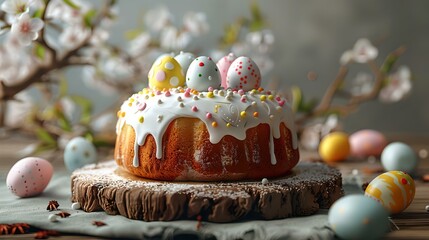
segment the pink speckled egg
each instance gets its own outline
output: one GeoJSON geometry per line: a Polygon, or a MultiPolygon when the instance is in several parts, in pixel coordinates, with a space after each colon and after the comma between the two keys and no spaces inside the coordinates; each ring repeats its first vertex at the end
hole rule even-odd
{"type": "Polygon", "coordinates": [[[13,165],[9,172],[7,176],[6,182],[8,189],[10,189],[13,194],[20,197],[30,197],[35,196],[43,192],[50,180],[53,174],[53,167],[50,162],[44,159],[35,157],[28,157],[20,160],[13,165]]]}
{"type": "Polygon", "coordinates": [[[349,140],[351,147],[351,155],[357,157],[380,156],[383,150],[387,146],[387,141],[384,135],[378,131],[366,129],[365,130],[361,130],[354,133],[350,136],[349,140]]]}
{"type": "Polygon", "coordinates": [[[221,86],[226,89],[228,87],[226,82],[227,74],[228,71],[231,65],[236,58],[236,57],[233,53],[229,53],[228,55],[221,58],[216,64],[220,72],[221,78],[221,86]]]}

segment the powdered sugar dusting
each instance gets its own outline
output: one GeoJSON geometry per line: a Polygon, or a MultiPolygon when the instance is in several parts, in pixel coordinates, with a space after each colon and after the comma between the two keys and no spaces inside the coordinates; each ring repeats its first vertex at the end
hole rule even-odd
{"type": "Polygon", "coordinates": [[[135,177],[118,168],[114,161],[110,161],[94,165],[89,165],[72,173],[72,177],[73,181],[83,182],[103,188],[123,188],[128,189],[139,188],[143,188],[153,192],[175,193],[186,192],[198,197],[205,197],[216,198],[227,197],[232,199],[249,197],[250,188],[253,191],[270,192],[294,186],[303,182],[313,184],[321,184],[327,181],[335,181],[341,177],[340,172],[323,164],[300,162],[288,176],[276,179],[269,179],[268,184],[261,184],[261,181],[222,182],[213,183],[201,182],[164,182],[135,177]]]}

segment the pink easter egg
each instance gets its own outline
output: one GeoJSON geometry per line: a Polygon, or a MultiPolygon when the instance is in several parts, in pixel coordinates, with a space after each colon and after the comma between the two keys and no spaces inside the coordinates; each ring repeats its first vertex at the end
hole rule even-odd
{"type": "Polygon", "coordinates": [[[220,72],[221,78],[221,86],[226,89],[227,87],[226,79],[228,70],[233,62],[236,58],[236,57],[233,53],[229,53],[228,55],[221,58],[216,64],[220,72]]]}
{"type": "Polygon", "coordinates": [[[44,191],[50,180],[53,174],[53,167],[50,162],[44,159],[35,157],[28,157],[20,160],[13,165],[9,172],[7,176],[6,183],[8,188],[11,192],[17,196],[22,197],[30,197],[38,195],[44,191]]]}
{"type": "Polygon", "coordinates": [[[229,69],[227,73],[227,87],[233,89],[242,89],[245,91],[249,91],[253,89],[257,89],[260,87],[261,79],[260,71],[258,67],[254,61],[248,57],[241,56],[234,60],[229,69]]]}
{"type": "Polygon", "coordinates": [[[357,157],[380,156],[383,150],[387,146],[387,141],[384,135],[380,132],[373,130],[365,129],[356,132],[350,135],[349,141],[351,146],[351,155],[357,157]]]}

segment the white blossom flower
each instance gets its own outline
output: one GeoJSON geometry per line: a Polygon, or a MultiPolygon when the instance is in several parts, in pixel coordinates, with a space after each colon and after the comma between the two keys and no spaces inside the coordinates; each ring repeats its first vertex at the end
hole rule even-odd
{"type": "Polygon", "coordinates": [[[133,74],[133,70],[131,65],[122,58],[116,57],[111,57],[104,61],[104,62],[101,67],[103,72],[109,77],[105,80],[111,79],[113,81],[122,81],[129,80],[133,74]]]}
{"type": "Polygon", "coordinates": [[[116,93],[120,89],[116,89],[113,85],[109,85],[106,81],[106,77],[104,73],[94,66],[85,66],[83,67],[82,68],[82,79],[84,84],[91,88],[99,90],[103,95],[112,95],[116,93]]]}
{"type": "Polygon", "coordinates": [[[59,37],[59,41],[61,45],[68,49],[72,49],[74,48],[83,42],[90,34],[90,30],[79,24],[75,24],[66,28],[65,29],[61,34],[59,37]]]}
{"type": "Polygon", "coordinates": [[[357,95],[365,94],[370,92],[373,88],[374,83],[373,76],[370,74],[363,72],[359,72],[356,77],[352,83],[351,89],[351,93],[356,96],[357,95]]]}
{"type": "Polygon", "coordinates": [[[339,129],[340,128],[338,116],[333,114],[330,114],[327,119],[322,122],[319,120],[311,125],[306,127],[305,128],[302,133],[300,138],[300,142],[303,147],[309,150],[317,150],[317,149],[322,138],[331,132],[339,129]]]}
{"type": "Polygon", "coordinates": [[[130,41],[129,49],[129,53],[134,56],[136,56],[142,53],[146,50],[147,50],[151,42],[152,38],[150,34],[146,32],[143,32],[134,39],[130,41]]]}
{"type": "Polygon", "coordinates": [[[30,15],[26,12],[21,15],[20,16],[14,24],[13,22],[11,29],[11,33],[17,36],[20,44],[24,46],[26,46],[30,45],[32,41],[37,39],[38,35],[38,31],[39,31],[43,28],[44,24],[44,23],[41,19],[37,18],[30,18],[30,15]]]}
{"type": "Polygon", "coordinates": [[[100,28],[96,28],[93,33],[90,39],[90,43],[95,46],[99,46],[106,42],[109,38],[110,35],[108,31],[104,29],[100,28]]]}
{"type": "Polygon", "coordinates": [[[66,118],[71,122],[74,123],[79,119],[77,119],[78,113],[78,109],[74,101],[69,97],[64,97],[60,99],[60,104],[62,108],[66,118]]]}
{"type": "Polygon", "coordinates": [[[379,97],[382,102],[396,102],[401,100],[409,94],[412,88],[411,78],[411,74],[410,69],[406,66],[401,66],[397,71],[397,72],[389,76],[387,85],[381,89],[379,97]]]}
{"type": "Polygon", "coordinates": [[[200,12],[194,13],[196,12],[188,12],[184,15],[183,20],[183,24],[186,30],[187,30],[191,33],[196,36],[198,36],[209,31],[209,26],[206,19],[206,15],[204,13],[200,12]]]}
{"type": "Polygon", "coordinates": [[[353,49],[348,51],[344,52],[340,59],[340,62],[343,66],[351,61],[354,61],[358,63],[366,63],[371,60],[374,60],[378,55],[378,49],[374,47],[368,39],[363,38],[358,40],[355,44],[353,49]]]}
{"type": "Polygon", "coordinates": [[[7,13],[13,15],[18,15],[29,11],[29,7],[31,2],[31,0],[5,0],[1,5],[1,10],[2,10],[7,13]]]}
{"type": "Polygon", "coordinates": [[[160,44],[161,48],[168,51],[169,50],[173,50],[186,49],[186,48],[190,43],[192,38],[188,32],[179,32],[179,30],[175,27],[171,26],[169,27],[165,27],[161,33],[160,40],[160,44]]]}
{"type": "Polygon", "coordinates": [[[21,92],[15,95],[16,102],[15,100],[8,101],[7,103],[5,119],[5,125],[12,128],[16,128],[24,126],[26,121],[28,120],[27,118],[31,112],[31,108],[32,109],[34,105],[34,101],[31,97],[29,93],[26,91],[21,91],[21,92]]]}
{"type": "Polygon", "coordinates": [[[94,119],[90,124],[92,130],[98,133],[104,133],[114,131],[114,128],[112,128],[113,125],[114,127],[117,121],[117,118],[115,114],[111,112],[109,112],[101,115],[94,119]]]}
{"type": "Polygon", "coordinates": [[[145,18],[145,23],[150,30],[158,32],[160,31],[165,27],[171,23],[173,19],[173,17],[169,10],[165,7],[164,6],[160,6],[158,7],[150,10],[146,13],[145,18]]]}

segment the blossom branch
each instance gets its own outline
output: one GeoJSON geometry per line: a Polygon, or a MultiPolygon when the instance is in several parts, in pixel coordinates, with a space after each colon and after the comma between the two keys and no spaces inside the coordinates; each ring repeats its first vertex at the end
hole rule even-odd
{"type": "MultiPolygon", "coordinates": [[[[387,72],[382,68],[379,67],[374,60],[368,60],[368,65],[375,77],[375,80],[371,90],[369,92],[358,95],[354,95],[340,90],[340,87],[344,82],[348,72],[347,66],[343,65],[341,66],[335,79],[328,87],[319,104],[313,109],[296,120],[297,125],[301,125],[310,119],[326,114],[333,113],[337,113],[341,115],[347,115],[356,109],[358,105],[376,98],[383,87],[383,82],[386,77],[387,72]],[[341,92],[342,96],[346,95],[347,102],[345,104],[332,106],[333,99],[341,92]]],[[[388,55],[385,60],[385,64],[391,59],[398,59],[405,51],[405,47],[401,46],[388,55]]]]}
{"type": "MultiPolygon", "coordinates": [[[[55,58],[52,59],[51,63],[45,66],[39,65],[31,72],[21,81],[19,83],[8,85],[5,84],[4,81],[0,80],[0,101],[4,101],[11,100],[18,93],[27,88],[35,83],[40,82],[43,76],[54,70],[62,69],[68,66],[75,65],[77,64],[70,59],[75,56],[78,56],[79,51],[85,47],[89,46],[89,41],[94,33],[94,28],[99,25],[103,17],[107,16],[109,7],[114,1],[110,1],[104,5],[100,13],[96,18],[94,22],[91,27],[91,33],[79,44],[72,49],[67,52],[61,57],[58,59],[56,59],[56,50],[48,46],[44,39],[44,35],[41,35],[39,42],[50,50],[55,58]]],[[[43,33],[43,30],[40,32],[43,33]]]]}

